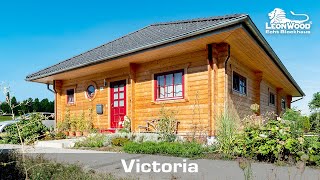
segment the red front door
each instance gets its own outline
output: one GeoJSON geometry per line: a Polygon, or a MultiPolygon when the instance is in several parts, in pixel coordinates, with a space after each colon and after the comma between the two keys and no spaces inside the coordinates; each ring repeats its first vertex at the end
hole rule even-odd
{"type": "Polygon", "coordinates": [[[126,81],[124,80],[122,81],[113,82],[110,84],[110,88],[111,110],[111,128],[122,128],[122,123],[126,114],[126,81]]]}

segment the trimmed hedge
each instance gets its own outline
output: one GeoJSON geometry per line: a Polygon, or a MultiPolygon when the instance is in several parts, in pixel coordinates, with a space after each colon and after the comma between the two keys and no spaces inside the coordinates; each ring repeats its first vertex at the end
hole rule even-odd
{"type": "Polygon", "coordinates": [[[180,157],[186,157],[190,158],[195,157],[200,157],[205,152],[205,148],[200,145],[201,144],[193,143],[187,143],[167,142],[158,142],[160,143],[153,142],[145,142],[141,143],[133,142],[129,142],[124,145],[124,151],[128,153],[134,153],[139,154],[137,153],[144,154],[155,154],[168,155],[180,157]]]}

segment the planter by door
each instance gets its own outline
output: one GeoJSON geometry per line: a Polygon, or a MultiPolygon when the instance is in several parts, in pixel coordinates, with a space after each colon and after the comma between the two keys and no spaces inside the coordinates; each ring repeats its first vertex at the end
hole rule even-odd
{"type": "Polygon", "coordinates": [[[123,122],[124,118],[124,117],[126,114],[126,82],[124,79],[123,81],[119,81],[110,83],[110,96],[111,94],[110,101],[110,112],[111,118],[110,116],[111,122],[110,126],[112,129],[117,128],[122,128],[122,124],[119,124],[119,122],[123,122]]]}

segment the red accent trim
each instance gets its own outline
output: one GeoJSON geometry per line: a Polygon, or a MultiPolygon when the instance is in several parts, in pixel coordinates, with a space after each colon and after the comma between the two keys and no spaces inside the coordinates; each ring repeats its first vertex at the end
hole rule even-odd
{"type": "Polygon", "coordinates": [[[126,80],[122,80],[122,81],[111,82],[110,85],[110,129],[117,128],[122,128],[122,126],[119,126],[119,122],[124,120],[124,116],[126,115],[126,104],[127,106],[126,97],[126,80]],[[119,85],[124,85],[123,87],[123,91],[120,91],[120,89],[119,85]],[[115,101],[114,96],[114,95],[116,92],[118,96],[118,97],[115,101]],[[122,101],[123,99],[124,104],[120,108],[120,101],[122,101]],[[120,98],[120,94],[123,93],[124,93],[124,97],[122,98],[120,98]],[[114,107],[114,103],[117,102],[117,107],[114,107]],[[117,92],[113,90],[117,89],[117,92]],[[116,88],[115,87],[116,85],[118,87],[116,88]]]}

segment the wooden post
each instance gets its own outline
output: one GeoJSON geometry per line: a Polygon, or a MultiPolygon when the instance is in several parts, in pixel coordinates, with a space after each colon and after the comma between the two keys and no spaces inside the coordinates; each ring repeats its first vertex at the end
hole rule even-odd
{"type": "Polygon", "coordinates": [[[281,88],[277,88],[276,90],[277,98],[276,96],[277,101],[276,105],[277,111],[277,115],[279,115],[280,116],[282,111],[281,102],[283,89],[281,88]]]}
{"type": "Polygon", "coordinates": [[[289,108],[290,110],[291,106],[292,96],[291,95],[287,95],[286,100],[287,108],[289,108]]]}
{"type": "Polygon", "coordinates": [[[208,72],[208,109],[209,107],[208,116],[208,136],[212,136],[213,132],[212,131],[213,126],[212,128],[213,122],[212,124],[213,118],[213,100],[212,96],[213,92],[213,87],[212,89],[213,83],[213,76],[213,63],[212,50],[212,46],[210,43],[207,47],[207,54],[208,72]]]}
{"type": "Polygon", "coordinates": [[[225,71],[225,62],[228,56],[228,51],[229,45],[226,43],[221,43],[219,44],[212,44],[212,48],[213,70],[213,97],[213,103],[214,123],[212,123],[213,128],[212,129],[215,135],[216,133],[217,117],[219,117],[221,113],[224,113],[225,109],[226,98],[228,95],[228,91],[226,88],[226,84],[228,81],[228,72],[225,71]]]}
{"type": "Polygon", "coordinates": [[[255,103],[259,105],[258,115],[260,115],[261,111],[260,108],[261,110],[261,84],[263,76],[263,73],[261,72],[256,72],[255,75],[256,79],[255,80],[255,93],[254,98],[255,103]]]}
{"type": "Polygon", "coordinates": [[[131,63],[129,65],[130,70],[129,74],[130,80],[131,89],[130,93],[131,99],[130,98],[131,107],[130,111],[131,111],[130,115],[131,125],[131,131],[134,132],[135,130],[135,120],[136,122],[135,115],[135,88],[136,78],[136,74],[137,64],[131,63]]]}
{"type": "Polygon", "coordinates": [[[57,124],[57,123],[62,121],[62,113],[61,106],[62,108],[61,101],[61,96],[62,90],[61,92],[62,86],[62,81],[58,80],[56,80],[52,83],[54,83],[55,99],[55,103],[54,104],[55,108],[54,112],[55,110],[55,116],[56,126],[57,124]]]}

